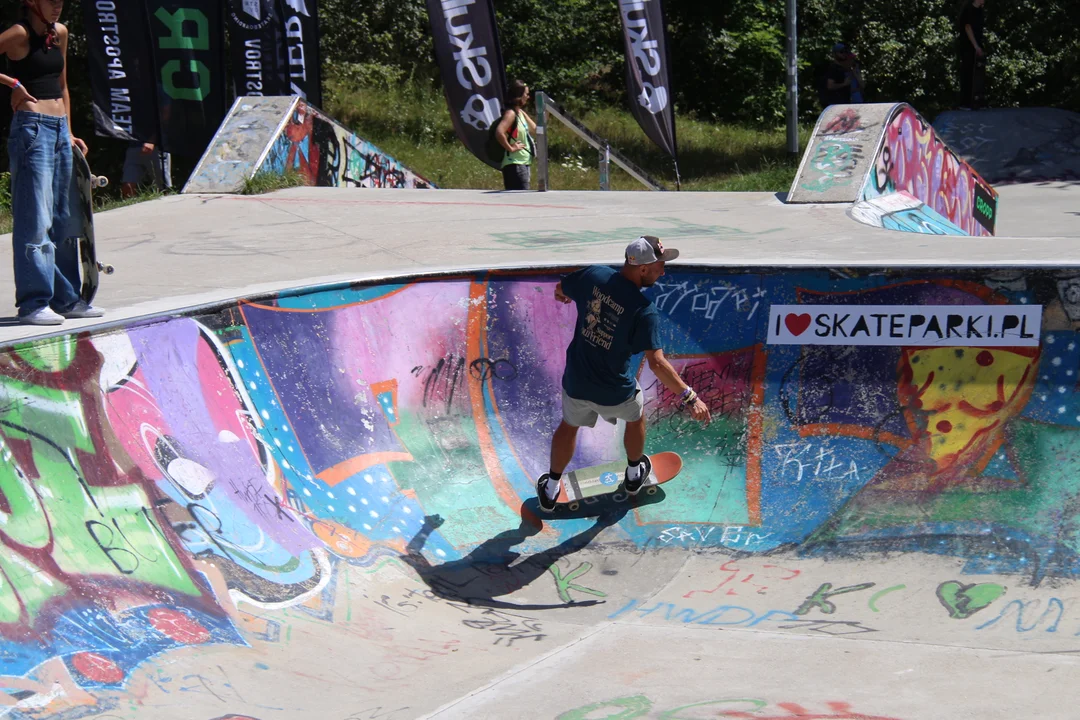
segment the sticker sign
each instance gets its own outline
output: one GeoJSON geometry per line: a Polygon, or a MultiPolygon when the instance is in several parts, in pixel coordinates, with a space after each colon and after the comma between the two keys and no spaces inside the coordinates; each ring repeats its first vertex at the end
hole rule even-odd
{"type": "Polygon", "coordinates": [[[976,180],[974,188],[974,201],[973,216],[976,221],[992,234],[994,233],[996,209],[997,209],[997,200],[992,192],[976,180]]]}
{"type": "Polygon", "coordinates": [[[1042,311],[1040,306],[1016,305],[928,306],[854,305],[772,305],[770,312],[768,343],[776,345],[913,346],[950,346],[995,347],[1038,346],[1042,311]]]}

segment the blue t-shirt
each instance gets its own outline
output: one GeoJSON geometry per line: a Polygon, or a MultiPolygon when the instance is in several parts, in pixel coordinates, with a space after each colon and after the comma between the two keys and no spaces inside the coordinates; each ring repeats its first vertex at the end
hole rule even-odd
{"type": "Polygon", "coordinates": [[[605,406],[620,405],[633,396],[637,385],[635,374],[631,369],[631,358],[638,353],[660,348],[658,309],[638,288],[617,270],[607,266],[590,266],[569,274],[562,279],[562,292],[576,302],[578,316],[574,337],[566,352],[566,365],[562,381],[564,390],[571,397],[605,406]]]}

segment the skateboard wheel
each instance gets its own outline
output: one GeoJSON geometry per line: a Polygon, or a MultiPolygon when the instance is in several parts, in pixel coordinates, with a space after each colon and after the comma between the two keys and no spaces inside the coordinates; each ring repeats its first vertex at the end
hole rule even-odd
{"type": "Polygon", "coordinates": [[[576,511],[579,509],[580,505],[578,502],[572,502],[568,507],[571,512],[576,511]]]}
{"type": "Polygon", "coordinates": [[[649,486],[646,491],[648,495],[652,495],[656,494],[657,490],[657,486],[649,486]]]}

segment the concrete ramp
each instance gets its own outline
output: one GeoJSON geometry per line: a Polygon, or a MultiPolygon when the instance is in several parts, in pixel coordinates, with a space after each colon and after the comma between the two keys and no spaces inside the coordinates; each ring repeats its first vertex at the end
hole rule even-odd
{"type": "Polygon", "coordinates": [[[1080,114],[1066,110],[1045,108],[1013,108],[943,113],[936,118],[934,126],[939,135],[986,179],[994,184],[1080,180],[1080,114]]]}
{"type": "MultiPolygon", "coordinates": [[[[23,342],[0,352],[0,673],[1,699],[13,718],[151,718],[155,720],[491,718],[806,718],[912,720],[964,717],[1070,718],[1080,614],[1080,538],[1072,512],[1080,501],[1079,334],[1058,301],[1056,270],[674,267],[649,292],[661,312],[666,354],[714,413],[707,429],[692,422],[646,366],[637,366],[649,424],[648,451],[679,451],[685,470],[657,495],[599,501],[574,518],[553,519],[538,512],[532,482],[547,466],[550,435],[558,421],[563,349],[572,333],[575,311],[554,301],[555,270],[536,268],[339,284],[271,294],[115,328],[23,342]]],[[[581,433],[575,467],[621,458],[620,429],[602,423],[581,433]]],[[[528,206],[507,207],[517,225],[528,206]]]]}
{"type": "Polygon", "coordinates": [[[253,96],[237,98],[183,189],[183,193],[236,193],[243,187],[244,182],[260,172],[283,174],[287,169],[300,173],[310,185],[326,187],[405,188],[429,188],[433,185],[298,96],[253,96]]]}
{"type": "Polygon", "coordinates": [[[820,117],[787,198],[788,203],[849,203],[851,216],[858,221],[887,229],[934,234],[994,235],[998,194],[969,164],[949,148],[922,117],[907,103],[885,104],[837,105],[828,107],[820,117]]]}

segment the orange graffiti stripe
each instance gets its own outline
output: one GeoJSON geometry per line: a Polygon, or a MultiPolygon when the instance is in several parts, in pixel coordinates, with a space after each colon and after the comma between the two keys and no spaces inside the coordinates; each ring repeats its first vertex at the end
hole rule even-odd
{"type": "Polygon", "coordinates": [[[816,437],[843,436],[889,444],[901,449],[911,444],[911,439],[889,432],[865,426],[843,423],[816,423],[799,426],[798,431],[800,437],[816,437]]]}
{"type": "Polygon", "coordinates": [[[752,370],[752,381],[753,393],[748,415],[747,467],[746,484],[746,494],[749,526],[761,526],[761,494],[762,484],[761,457],[763,449],[764,402],[765,392],[766,356],[760,343],[754,346],[754,356],[752,370]]]}
{"type": "MultiPolygon", "coordinates": [[[[482,458],[490,480],[499,498],[517,514],[520,510],[520,500],[502,469],[486,419],[483,395],[483,383],[468,383],[470,402],[482,458]]],[[[487,323],[487,280],[477,281],[470,283],[470,299],[467,320],[467,359],[470,363],[482,356],[484,329],[487,323]]]]}
{"type": "Polygon", "coordinates": [[[389,451],[385,452],[373,453],[356,456],[324,470],[317,474],[318,478],[332,487],[344,481],[350,477],[370,467],[391,462],[413,462],[413,456],[407,452],[399,452],[389,451]]]}

